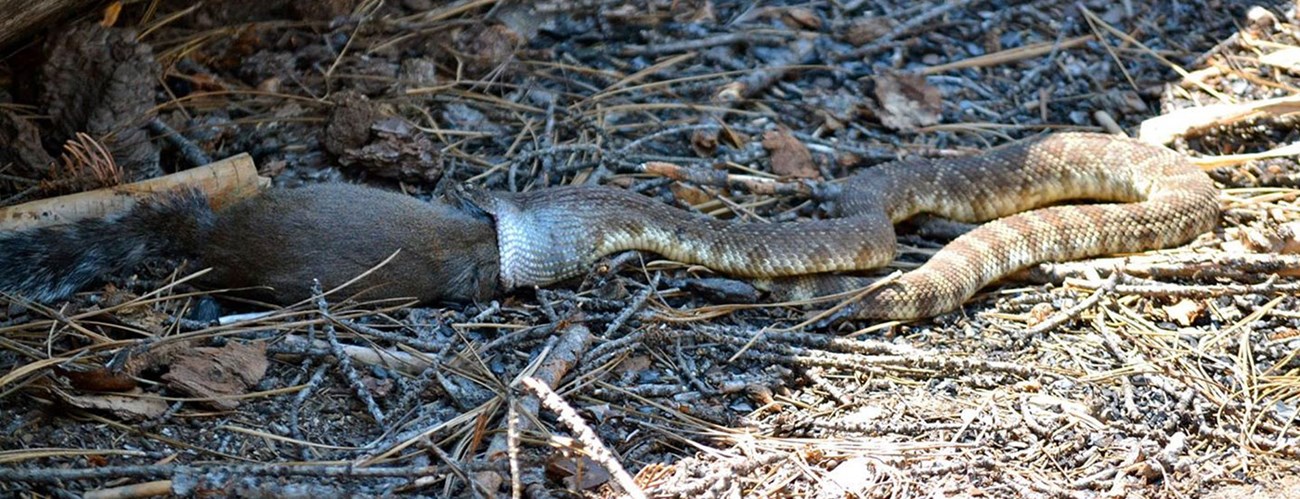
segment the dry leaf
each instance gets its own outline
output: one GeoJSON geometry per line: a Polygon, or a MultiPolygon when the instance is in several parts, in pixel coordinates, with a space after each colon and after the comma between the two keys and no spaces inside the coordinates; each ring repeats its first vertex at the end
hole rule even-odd
{"type": "Polygon", "coordinates": [[[547,474],[553,479],[561,481],[571,490],[588,490],[607,483],[611,477],[606,470],[595,461],[588,457],[582,456],[575,459],[561,454],[557,454],[547,461],[546,470],[547,474]]]}
{"type": "Polygon", "coordinates": [[[1054,314],[1056,310],[1050,303],[1039,303],[1034,305],[1029,312],[1029,319],[1028,324],[1031,326],[1039,324],[1046,320],[1054,314]]]}
{"type": "Polygon", "coordinates": [[[122,10],[123,6],[121,1],[115,1],[104,7],[103,14],[100,25],[104,27],[111,27],[116,24],[122,10]]]}
{"type": "Polygon", "coordinates": [[[876,86],[875,94],[879,107],[877,114],[882,124],[896,130],[909,131],[921,127],[937,124],[940,118],[942,97],[938,90],[928,85],[923,76],[904,74],[884,74],[873,77],[876,86]]]}
{"type": "Polygon", "coordinates": [[[67,379],[70,386],[82,391],[113,392],[127,392],[137,388],[137,382],[125,373],[112,371],[102,367],[98,367],[86,369],[72,369],[61,367],[55,367],[54,373],[67,379]]]}
{"type": "Polygon", "coordinates": [[[215,348],[197,348],[190,350],[186,356],[178,358],[171,366],[170,371],[161,377],[172,388],[195,397],[204,398],[207,403],[221,410],[230,410],[239,406],[239,400],[230,396],[244,394],[259,382],[267,369],[266,345],[263,341],[247,344],[232,342],[223,347],[215,348]]]}
{"type": "Polygon", "coordinates": [[[645,355],[635,355],[627,358],[620,363],[615,369],[615,373],[640,372],[649,369],[652,364],[650,357],[645,355]]]}
{"type": "Polygon", "coordinates": [[[810,178],[819,178],[819,172],[808,149],[797,139],[784,130],[775,130],[764,133],[763,147],[767,149],[772,159],[772,173],[785,177],[810,178]]]}
{"type": "Polygon", "coordinates": [[[846,42],[855,46],[860,46],[868,44],[892,31],[896,23],[891,19],[884,17],[872,17],[870,18],[861,18],[851,23],[847,28],[842,31],[843,35],[840,37],[846,42]]]}
{"type": "MultiPolygon", "coordinates": [[[[75,407],[89,410],[106,411],[123,420],[136,421],[156,418],[162,416],[168,409],[168,403],[160,399],[135,397],[126,395],[108,394],[73,394],[58,390],[54,392],[65,402],[75,407]]],[[[142,394],[142,390],[136,389],[130,394],[142,394]]]]}
{"type": "Polygon", "coordinates": [[[670,184],[670,190],[677,199],[691,206],[697,206],[713,200],[713,196],[701,189],[696,187],[679,183],[670,184]]]}
{"type": "Polygon", "coordinates": [[[821,28],[821,20],[812,9],[793,7],[795,8],[784,9],[781,16],[783,23],[793,29],[803,29],[816,31],[821,28]]]}
{"type": "Polygon", "coordinates": [[[715,130],[705,130],[701,129],[692,133],[690,143],[695,153],[700,157],[711,157],[716,153],[719,141],[719,133],[715,130]]]}
{"type": "Polygon", "coordinates": [[[1191,326],[1204,312],[1206,308],[1205,304],[1201,301],[1188,299],[1184,299],[1172,305],[1161,307],[1168,318],[1183,327],[1191,326]]]}
{"type": "Polygon", "coordinates": [[[877,484],[880,478],[872,458],[862,457],[855,457],[842,462],[825,475],[820,482],[821,490],[818,491],[817,497],[865,497],[877,484]]]}

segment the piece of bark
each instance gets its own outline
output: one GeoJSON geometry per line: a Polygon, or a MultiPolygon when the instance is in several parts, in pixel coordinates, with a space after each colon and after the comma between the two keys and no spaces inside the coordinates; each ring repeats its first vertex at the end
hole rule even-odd
{"type": "Polygon", "coordinates": [[[244,343],[232,342],[220,347],[202,347],[189,350],[184,353],[177,353],[169,364],[169,371],[162,376],[168,387],[182,392],[192,397],[201,398],[207,404],[219,410],[233,410],[240,405],[240,396],[254,389],[264,375],[268,365],[265,342],[244,343]]]}

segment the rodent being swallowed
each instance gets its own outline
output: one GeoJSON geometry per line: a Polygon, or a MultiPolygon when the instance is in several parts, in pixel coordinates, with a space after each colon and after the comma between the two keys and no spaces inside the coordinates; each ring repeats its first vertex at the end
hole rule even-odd
{"type": "Polygon", "coordinates": [[[327,290],[354,279],[396,253],[394,259],[347,288],[364,299],[415,298],[423,302],[483,300],[498,294],[498,252],[493,222],[487,215],[438,202],[426,202],[384,190],[345,184],[322,184],[294,189],[273,189],[214,212],[203,195],[194,190],[168,194],[143,202],[123,215],[0,235],[0,291],[40,301],[52,301],[69,296],[107,273],[136,266],[146,258],[157,256],[189,258],[211,271],[197,279],[201,286],[215,288],[250,288],[241,295],[277,303],[291,303],[310,297],[314,278],[327,290]]]}

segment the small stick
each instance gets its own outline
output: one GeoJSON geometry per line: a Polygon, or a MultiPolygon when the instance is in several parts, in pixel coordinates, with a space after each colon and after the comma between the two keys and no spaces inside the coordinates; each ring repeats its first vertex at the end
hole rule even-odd
{"type": "Polygon", "coordinates": [[[943,3],[937,7],[914,17],[899,25],[889,32],[866,45],[845,53],[832,56],[833,60],[840,61],[863,58],[887,47],[895,39],[919,27],[927,24],[950,11],[960,8],[964,8],[972,0],[956,0],[943,3]]]}
{"type": "Polygon", "coordinates": [[[183,158],[194,166],[206,165],[212,162],[204,151],[191,141],[170,127],[165,122],[158,118],[154,118],[148,122],[148,126],[151,132],[161,135],[177,148],[183,158]]]}
{"type": "Polygon", "coordinates": [[[763,195],[794,195],[811,196],[815,190],[809,182],[781,182],[754,176],[734,175],[721,171],[680,166],[670,163],[653,161],[642,164],[639,169],[642,172],[678,181],[701,185],[738,189],[749,193],[763,195]]]}
{"type": "Polygon", "coordinates": [[[522,419],[520,417],[517,404],[509,403],[507,413],[507,438],[509,465],[511,476],[511,499],[522,499],[523,492],[522,477],[522,470],[519,459],[520,453],[521,434],[520,429],[522,419]]]}
{"type": "Polygon", "coordinates": [[[246,153],[204,166],[138,182],[35,201],[8,207],[0,207],[0,230],[21,230],[68,223],[83,219],[104,217],[126,211],[138,200],[154,194],[186,187],[196,188],[206,194],[214,208],[228,205],[257,193],[264,181],[257,173],[256,165],[246,153]]]}
{"type": "Polygon", "coordinates": [[[1122,274],[1118,272],[1113,272],[1102,285],[1097,287],[1091,295],[1074,306],[1066,310],[1057,313],[1037,324],[1024,330],[1024,336],[1029,337],[1037,336],[1049,332],[1075,317],[1096,304],[1105,296],[1115,291],[1122,274]]]}
{"type": "Polygon", "coordinates": [[[173,492],[171,480],[159,480],[149,482],[130,484],[122,486],[87,491],[83,496],[84,499],[119,499],[162,496],[169,495],[173,492]]]}
{"type": "Polygon", "coordinates": [[[559,421],[569,428],[575,435],[576,439],[582,444],[588,456],[604,467],[613,477],[626,494],[634,499],[643,499],[647,497],[624,468],[614,457],[611,451],[601,442],[596,434],[582,419],[579,414],[545,383],[535,378],[527,377],[521,380],[523,386],[536,395],[543,406],[557,414],[559,421]]]}
{"type": "Polygon", "coordinates": [[[317,304],[320,314],[327,319],[324,325],[325,334],[340,368],[356,395],[363,401],[372,417],[380,426],[385,426],[386,417],[352,364],[351,359],[344,351],[344,345],[339,341],[335,326],[336,319],[331,314],[318,280],[314,280],[312,292],[317,298],[317,304]]]}
{"type": "MultiPolygon", "coordinates": [[[[531,376],[542,381],[556,386],[580,360],[589,348],[593,338],[589,329],[581,324],[574,324],[562,331],[555,345],[539,368],[531,376]]],[[[488,447],[486,455],[491,462],[509,453],[509,427],[506,432],[498,432],[488,447]]],[[[515,401],[520,412],[536,414],[540,405],[536,398],[529,397],[523,400],[515,401]]],[[[522,432],[529,429],[529,420],[521,418],[516,432],[522,432]]]]}

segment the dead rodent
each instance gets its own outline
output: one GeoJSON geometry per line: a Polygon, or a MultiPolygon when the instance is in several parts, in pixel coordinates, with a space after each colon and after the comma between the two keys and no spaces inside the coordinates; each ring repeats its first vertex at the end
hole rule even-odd
{"type": "Polygon", "coordinates": [[[289,303],[308,298],[315,279],[327,290],[356,278],[396,253],[394,258],[347,289],[364,299],[415,298],[422,302],[469,301],[490,298],[498,293],[498,253],[495,228],[490,216],[440,202],[426,202],[384,190],[345,184],[323,184],[295,189],[273,189],[214,213],[203,196],[193,191],[169,194],[144,202],[122,216],[0,235],[0,291],[44,302],[64,298],[111,271],[132,267],[152,256],[184,257],[211,271],[198,279],[202,286],[214,288],[253,288],[240,294],[277,303],[289,303]]]}

